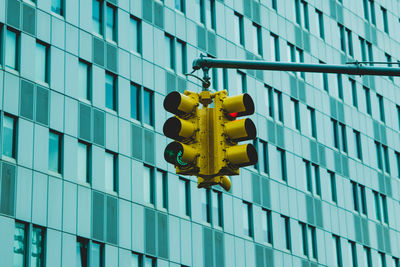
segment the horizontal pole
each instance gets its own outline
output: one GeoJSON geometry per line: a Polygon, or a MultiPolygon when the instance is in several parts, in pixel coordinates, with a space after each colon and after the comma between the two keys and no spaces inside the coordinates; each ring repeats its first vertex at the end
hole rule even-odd
{"type": "Polygon", "coordinates": [[[243,69],[265,70],[278,71],[291,71],[304,72],[327,73],[332,73],[356,75],[369,75],[392,76],[400,76],[400,67],[383,67],[365,66],[358,64],[347,64],[343,65],[335,64],[314,64],[302,63],[280,62],[270,62],[258,60],[235,60],[223,59],[201,58],[193,61],[193,69],[196,70],[204,68],[220,68],[243,69]]]}

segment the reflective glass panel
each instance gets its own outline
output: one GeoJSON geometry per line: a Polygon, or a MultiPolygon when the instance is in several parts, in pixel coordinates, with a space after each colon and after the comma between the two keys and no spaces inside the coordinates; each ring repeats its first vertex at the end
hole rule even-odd
{"type": "Polygon", "coordinates": [[[60,15],[63,15],[62,8],[62,0],[51,0],[51,11],[60,15]]]}
{"type": "Polygon", "coordinates": [[[114,162],[114,155],[111,153],[106,152],[105,155],[105,186],[106,190],[110,191],[114,191],[115,187],[114,182],[115,169],[114,162]]]}
{"type": "Polygon", "coordinates": [[[6,40],[5,44],[6,48],[5,59],[5,65],[10,68],[15,69],[17,69],[17,33],[9,30],[8,30],[6,32],[6,40]]]}
{"type": "Polygon", "coordinates": [[[6,157],[14,158],[15,156],[15,119],[11,117],[5,115],[4,117],[3,126],[3,155],[8,156],[6,157]]]}
{"type": "Polygon", "coordinates": [[[102,33],[102,25],[101,27],[102,21],[101,8],[101,4],[100,0],[93,0],[92,7],[92,11],[93,27],[93,31],[101,35],[102,33]]]}
{"type": "Polygon", "coordinates": [[[85,63],[81,61],[79,61],[78,78],[78,86],[79,96],[80,98],[89,100],[89,89],[88,91],[89,86],[88,71],[89,66],[85,63]]]}
{"type": "Polygon", "coordinates": [[[16,222],[15,224],[14,237],[13,259],[14,263],[13,267],[25,267],[26,255],[26,249],[27,251],[26,244],[26,228],[25,224],[16,222]]]}
{"type": "Polygon", "coordinates": [[[106,25],[106,37],[107,39],[115,41],[116,40],[115,21],[115,9],[112,7],[108,5],[106,7],[106,20],[107,18],[106,25]]]}
{"type": "Polygon", "coordinates": [[[153,125],[153,96],[152,92],[148,90],[144,90],[144,95],[143,97],[144,105],[143,122],[149,125],[153,125]]]}
{"type": "Polygon", "coordinates": [[[60,136],[57,134],[53,132],[49,132],[49,165],[48,167],[50,171],[53,171],[59,173],[60,171],[60,136]]]}
{"type": "Polygon", "coordinates": [[[102,267],[102,249],[101,244],[93,242],[91,245],[90,266],[93,267],[102,267]]]}
{"type": "Polygon", "coordinates": [[[84,144],[86,143],[78,142],[78,150],[77,157],[78,163],[77,161],[78,175],[78,180],[81,182],[88,182],[88,145],[84,144]]]}
{"type": "Polygon", "coordinates": [[[47,60],[47,47],[37,42],[36,45],[36,56],[35,60],[36,64],[36,80],[43,82],[47,82],[46,78],[47,60]]]}
{"type": "Polygon", "coordinates": [[[115,78],[110,74],[106,74],[105,79],[106,85],[105,83],[106,95],[106,107],[110,109],[115,110],[116,106],[115,105],[115,82],[115,78]]]}
{"type": "Polygon", "coordinates": [[[137,20],[133,18],[131,18],[130,23],[130,32],[131,46],[131,50],[137,52],[139,52],[139,24],[137,20]]]}
{"type": "Polygon", "coordinates": [[[33,227],[32,231],[31,250],[31,262],[30,266],[33,267],[43,267],[44,265],[44,256],[43,258],[44,252],[44,230],[41,228],[37,227],[33,227]]]}
{"type": "Polygon", "coordinates": [[[83,239],[79,239],[77,240],[76,253],[76,266],[79,267],[87,267],[88,265],[88,241],[83,239]]]}

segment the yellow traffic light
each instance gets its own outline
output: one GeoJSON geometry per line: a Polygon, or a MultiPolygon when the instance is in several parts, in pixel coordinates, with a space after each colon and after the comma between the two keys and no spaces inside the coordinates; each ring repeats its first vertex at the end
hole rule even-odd
{"type": "Polygon", "coordinates": [[[187,91],[186,90],[185,95],[178,92],[172,92],[165,97],[164,104],[164,109],[176,115],[167,120],[164,125],[163,128],[164,135],[177,141],[175,141],[167,145],[164,152],[164,157],[166,161],[174,165],[178,174],[194,175],[198,172],[199,168],[197,164],[199,140],[199,118],[198,113],[199,99],[198,94],[187,91]]]}

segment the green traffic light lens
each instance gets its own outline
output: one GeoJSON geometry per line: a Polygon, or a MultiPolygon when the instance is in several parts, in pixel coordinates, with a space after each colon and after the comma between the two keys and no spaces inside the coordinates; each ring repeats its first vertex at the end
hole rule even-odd
{"type": "Polygon", "coordinates": [[[183,151],[183,147],[180,143],[176,142],[173,142],[168,145],[167,146],[164,152],[164,157],[167,162],[177,166],[180,167],[184,167],[188,165],[189,164],[183,161],[182,160],[183,151]]]}

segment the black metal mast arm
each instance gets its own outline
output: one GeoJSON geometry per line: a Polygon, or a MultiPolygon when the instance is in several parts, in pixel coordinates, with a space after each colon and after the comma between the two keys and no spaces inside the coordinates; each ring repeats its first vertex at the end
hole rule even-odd
{"type": "Polygon", "coordinates": [[[292,71],[305,72],[328,73],[335,73],[355,75],[369,75],[392,76],[400,76],[400,67],[384,67],[364,66],[360,64],[347,64],[343,65],[335,64],[316,64],[300,63],[278,62],[269,62],[258,60],[235,60],[223,59],[201,58],[193,61],[193,69],[197,70],[205,68],[222,68],[245,69],[267,70],[278,71],[292,71]]]}

